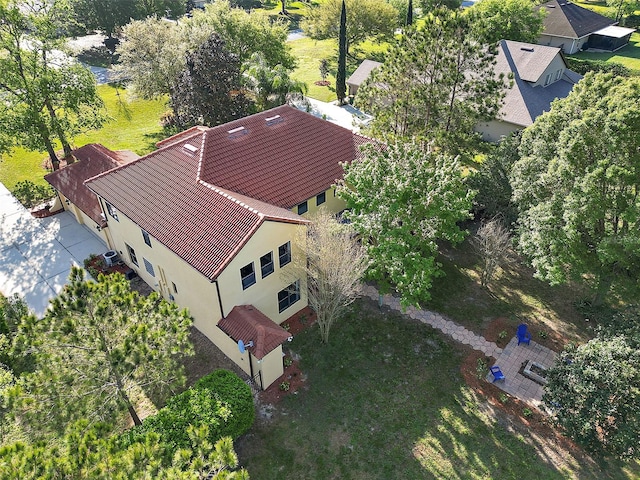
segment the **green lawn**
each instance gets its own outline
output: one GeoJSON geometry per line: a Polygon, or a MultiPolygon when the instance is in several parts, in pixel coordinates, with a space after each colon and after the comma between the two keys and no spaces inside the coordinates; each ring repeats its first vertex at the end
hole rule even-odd
{"type": "Polygon", "coordinates": [[[600,53],[592,52],[580,52],[572,56],[579,59],[598,60],[617,63],[621,64],[630,69],[640,71],[640,33],[635,32],[631,36],[630,43],[623,48],[615,52],[604,52],[600,53]]]}
{"type": "MultiPolygon", "coordinates": [[[[94,142],[101,143],[112,150],[129,149],[139,154],[147,153],[155,148],[154,143],[164,136],[159,121],[161,115],[167,108],[165,100],[148,101],[142,100],[129,101],[125,91],[108,85],[98,86],[99,93],[105,103],[106,108],[109,119],[101,129],[91,131],[79,136],[74,139],[74,145],[79,146],[94,142]]],[[[10,189],[20,180],[30,180],[37,184],[45,184],[43,177],[46,172],[42,165],[47,153],[39,152],[32,152],[19,148],[8,155],[4,155],[0,164],[0,182],[10,189]]]]}
{"type": "Polygon", "coordinates": [[[329,345],[321,345],[316,326],[295,337],[289,348],[301,357],[301,367],[307,376],[306,389],[285,398],[273,420],[257,423],[237,444],[241,462],[253,478],[264,480],[287,478],[294,479],[411,479],[436,478],[459,479],[488,479],[629,478],[618,463],[607,464],[602,468],[562,452],[553,460],[545,457],[540,442],[523,429],[524,433],[514,434],[502,414],[494,416],[465,384],[458,367],[467,351],[431,328],[387,311],[380,312],[372,301],[364,300],[356,303],[352,313],[333,328],[329,345]]]}

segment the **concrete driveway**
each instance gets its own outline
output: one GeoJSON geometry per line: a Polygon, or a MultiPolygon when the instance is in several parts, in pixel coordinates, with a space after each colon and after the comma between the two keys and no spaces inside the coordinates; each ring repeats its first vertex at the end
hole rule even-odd
{"type": "Polygon", "coordinates": [[[61,291],[67,280],[72,265],[82,266],[83,260],[93,253],[98,254],[104,253],[107,249],[106,245],[85,226],[78,224],[71,213],[65,212],[43,219],[36,219],[16,200],[4,186],[0,183],[0,292],[6,296],[16,293],[25,299],[31,310],[40,318],[48,308],[49,300],[61,291]]]}

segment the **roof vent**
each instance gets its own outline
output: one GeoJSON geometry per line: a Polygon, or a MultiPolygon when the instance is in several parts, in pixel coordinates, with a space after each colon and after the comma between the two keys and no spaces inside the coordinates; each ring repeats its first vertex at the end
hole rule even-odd
{"type": "Polygon", "coordinates": [[[198,149],[197,147],[191,144],[187,143],[183,145],[183,149],[190,154],[194,155],[197,153],[198,149]]]}
{"type": "Polygon", "coordinates": [[[239,137],[244,135],[248,132],[244,126],[241,126],[227,131],[228,135],[228,138],[232,138],[231,139],[239,137]]]}
{"type": "Polygon", "coordinates": [[[534,48],[532,47],[521,47],[522,52],[523,51],[530,52],[534,52],[534,48]]]}
{"type": "Polygon", "coordinates": [[[284,120],[280,115],[274,115],[276,116],[268,117],[265,120],[267,126],[269,126],[280,123],[284,120]]]}
{"type": "Polygon", "coordinates": [[[556,8],[556,6],[554,5],[546,5],[547,8],[556,8]]]}

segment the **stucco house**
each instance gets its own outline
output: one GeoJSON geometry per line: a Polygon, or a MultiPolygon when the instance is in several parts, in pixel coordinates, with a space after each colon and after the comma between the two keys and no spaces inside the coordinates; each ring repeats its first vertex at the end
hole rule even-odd
{"type": "Polygon", "coordinates": [[[568,69],[560,48],[503,40],[498,44],[498,53],[494,69],[497,74],[503,74],[508,86],[498,118],[477,125],[476,130],[481,133],[485,141],[497,142],[514,131],[521,130],[532,124],[539,115],[549,110],[554,99],[566,97],[582,76],[568,69]]]}
{"type": "Polygon", "coordinates": [[[543,23],[543,31],[538,40],[538,44],[562,48],[564,53],[573,54],[584,48],[589,48],[614,51],[627,44],[634,29],[617,26],[618,22],[613,19],[603,16],[593,11],[580,6],[567,0],[551,0],[536,7],[538,9],[544,9],[546,13],[543,23]]]}
{"type": "Polygon", "coordinates": [[[356,96],[358,89],[371,74],[372,71],[380,67],[382,63],[371,60],[365,59],[357,68],[353,73],[347,80],[346,83],[348,87],[348,96],[356,96]]]}
{"type": "MultiPolygon", "coordinates": [[[[197,328],[254,379],[259,387],[266,388],[283,373],[282,344],[290,337],[280,324],[307,306],[304,278],[292,278],[292,259],[303,254],[294,248],[292,241],[298,227],[309,221],[305,218],[322,205],[335,213],[345,208],[344,202],[336,196],[333,186],[343,173],[340,163],[352,161],[359,153],[359,146],[370,141],[348,130],[288,106],[283,106],[213,128],[195,127],[160,142],[156,151],[125,164],[108,163],[84,174],[85,181],[79,176],[70,190],[54,178],[69,175],[61,172],[48,179],[65,193],[62,202],[72,197],[72,189],[88,188],[99,208],[86,214],[95,224],[106,244],[105,249],[115,250],[124,262],[165,298],[189,309],[197,328]],[[247,348],[241,353],[238,344],[240,339],[247,348]]],[[[108,157],[113,157],[106,148],[94,146],[108,157]]]]}

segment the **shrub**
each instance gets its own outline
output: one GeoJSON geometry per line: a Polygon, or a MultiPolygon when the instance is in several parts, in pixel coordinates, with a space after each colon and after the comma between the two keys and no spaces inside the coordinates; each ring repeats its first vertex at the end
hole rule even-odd
{"type": "Polygon", "coordinates": [[[584,76],[587,72],[591,71],[603,73],[612,73],[617,76],[623,76],[627,77],[638,73],[633,71],[621,64],[613,62],[607,62],[600,60],[594,60],[582,59],[571,57],[565,57],[570,69],[584,76]]]}
{"type": "Polygon", "coordinates": [[[55,194],[53,188],[47,185],[37,185],[29,180],[25,180],[17,183],[12,191],[12,193],[22,205],[27,208],[31,208],[43,202],[52,198],[55,194]]]}
{"type": "Polygon", "coordinates": [[[253,423],[255,415],[251,388],[236,375],[228,370],[217,370],[202,378],[192,387],[184,392],[169,399],[166,406],[159,411],[157,415],[146,418],[141,426],[135,427],[123,435],[125,442],[132,443],[137,441],[150,431],[161,435],[162,439],[174,448],[189,448],[190,444],[187,428],[190,425],[196,426],[207,425],[209,429],[209,441],[213,443],[225,436],[230,436],[235,439],[247,431],[253,423]]]}

